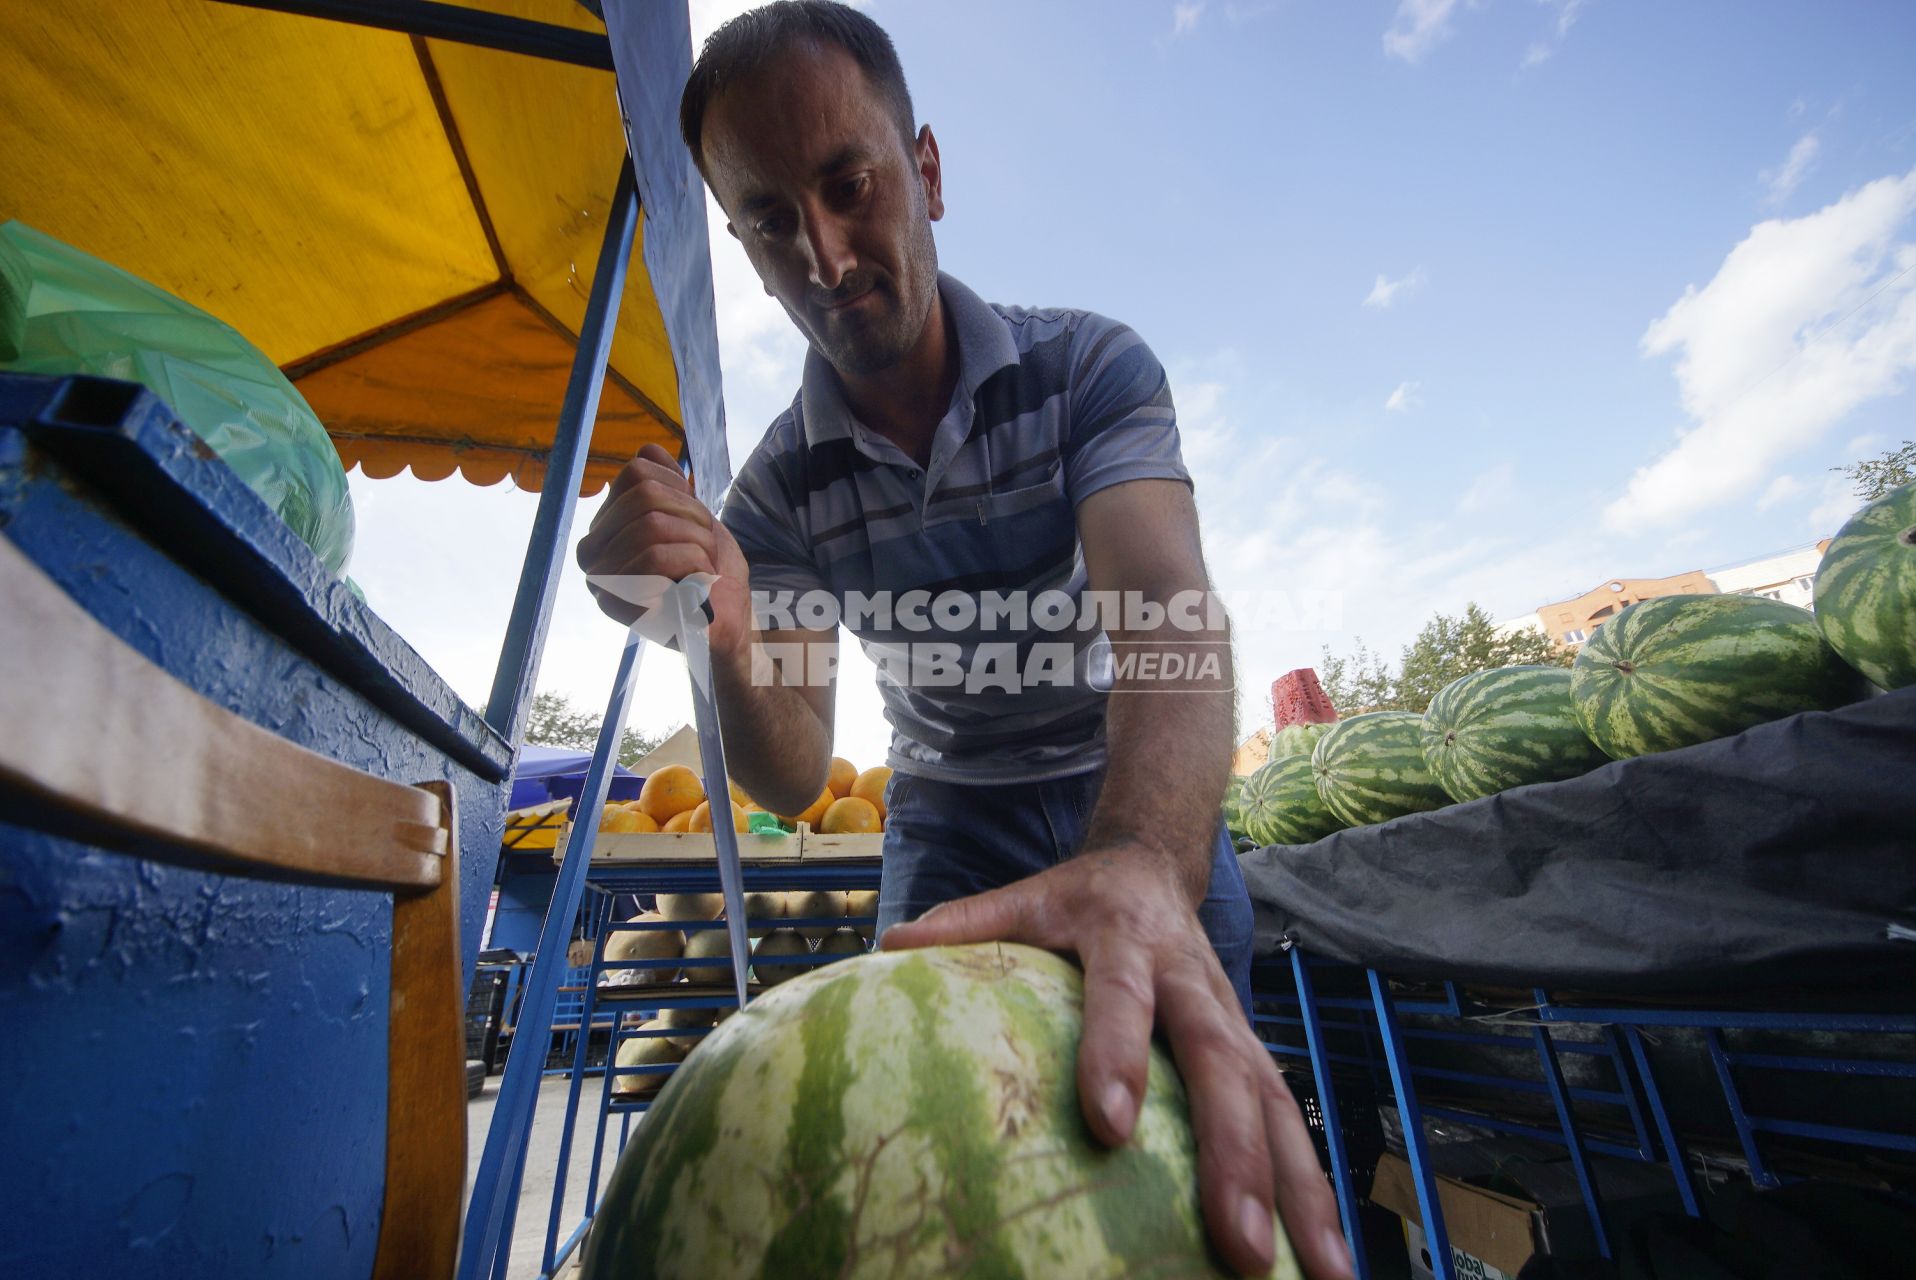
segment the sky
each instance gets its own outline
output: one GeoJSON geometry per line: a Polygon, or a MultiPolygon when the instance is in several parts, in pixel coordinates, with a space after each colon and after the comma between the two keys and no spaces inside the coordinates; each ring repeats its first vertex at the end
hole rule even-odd
{"type": "MultiPolygon", "coordinates": [[[[860,6],[890,32],[943,159],[946,218],[934,228],[942,267],[996,303],[1086,308],[1125,321],[1168,368],[1214,584],[1245,607],[1236,632],[1241,736],[1269,721],[1271,680],[1362,641],[1393,655],[1431,615],[1475,603],[1508,620],[1617,576],[1651,577],[1732,564],[1832,535],[1858,504],[1834,469],[1910,438],[1916,331],[1916,6],[1884,0],[1701,0],[1651,5],[1592,0],[871,0],[860,6]]],[[[359,535],[351,572],[376,610],[475,706],[485,700],[537,497],[510,488],[353,476],[359,535]]],[[[795,393],[805,347],[708,204],[730,450],[736,468],[795,393]]],[[[569,561],[538,685],[592,710],[605,706],[623,632],[599,614],[569,561]]],[[[868,666],[847,637],[837,700],[836,750],[862,768],[882,762],[889,734],[868,666]]],[[[690,720],[685,670],[675,655],[651,650],[641,664],[630,724],[655,734],[690,720]]],[[[694,41],[749,4],[691,0],[694,41]]],[[[575,540],[599,505],[581,504],[575,540]]]]}

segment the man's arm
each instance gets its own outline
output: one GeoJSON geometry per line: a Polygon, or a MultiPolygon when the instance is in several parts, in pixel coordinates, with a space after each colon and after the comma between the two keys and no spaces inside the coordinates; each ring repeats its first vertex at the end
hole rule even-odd
{"type": "Polygon", "coordinates": [[[826,783],[832,738],[835,663],[817,660],[836,656],[836,633],[807,630],[759,631],[752,616],[749,566],[735,538],[695,496],[687,479],[663,448],[648,444],[614,479],[607,499],[577,547],[577,559],[603,612],[628,625],[639,611],[610,587],[592,579],[647,574],[678,581],[698,572],[713,576],[709,637],[728,765],[734,777],[759,803],[780,812],[798,813],[813,803],[826,783]],[[785,664],[753,663],[766,644],[803,647],[786,651],[799,659],[785,664]],[[826,674],[816,685],[805,678],[813,670],[826,674]]]}

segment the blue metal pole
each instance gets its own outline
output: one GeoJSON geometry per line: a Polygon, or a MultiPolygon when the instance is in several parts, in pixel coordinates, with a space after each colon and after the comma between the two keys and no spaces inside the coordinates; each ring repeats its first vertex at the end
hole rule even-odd
{"type": "Polygon", "coordinates": [[[486,721],[508,741],[517,744],[542,653],[596,417],[619,306],[640,213],[632,163],[628,155],[621,169],[606,227],[537,512],[506,635],[486,709],[486,721]]]}
{"type": "Polygon", "coordinates": [[[1293,946],[1290,957],[1319,1105],[1324,1125],[1332,1178],[1343,1222],[1346,1240],[1351,1252],[1356,1280],[1369,1280],[1370,1272],[1363,1242],[1357,1195],[1341,1125],[1334,1084],[1315,999],[1314,985],[1301,949],[1293,946]]]}
{"type": "Polygon", "coordinates": [[[1732,1069],[1719,1030],[1709,1026],[1705,1031],[1705,1039],[1736,1130],[1749,1166],[1752,1182],[1761,1189],[1775,1189],[1781,1182],[1764,1162],[1733,1076],[1732,1069]]]}
{"type": "Polygon", "coordinates": [[[644,641],[629,633],[576,812],[588,818],[572,826],[526,988],[520,1028],[510,1051],[467,1212],[458,1273],[459,1280],[482,1280],[509,1248],[518,1176],[522,1170],[546,1049],[545,1036],[529,1037],[522,1030],[550,1026],[571,927],[579,912],[597,823],[591,818],[601,812],[606,798],[644,641]]]}
{"type": "Polygon", "coordinates": [[[1612,1257],[1605,1224],[1601,1200],[1582,1140],[1576,1126],[1572,1104],[1547,1027],[1539,1024],[1532,1029],[1539,1058],[1559,1120],[1577,1181],[1588,1213],[1600,1256],[1606,1260],[1612,1257]]]}
{"type": "Polygon", "coordinates": [[[1366,970],[1379,1023],[1383,1049],[1395,1093],[1425,1236],[1437,1280],[1458,1280],[1437,1191],[1437,1182],[1423,1129],[1423,1111],[1415,1090],[1407,1053],[1386,979],[1375,969],[1366,970]]]}
{"type": "Polygon", "coordinates": [[[1623,1026],[1622,1034],[1629,1049],[1643,1087],[1686,1214],[1693,1218],[1700,1217],[1700,1209],[1687,1167],[1687,1155],[1678,1138],[1662,1098],[1638,1029],[1633,1026],[1623,1026]]]}

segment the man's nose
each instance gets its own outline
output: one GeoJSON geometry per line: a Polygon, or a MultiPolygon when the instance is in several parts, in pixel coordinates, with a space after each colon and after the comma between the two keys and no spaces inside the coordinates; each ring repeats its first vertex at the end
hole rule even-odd
{"type": "Polygon", "coordinates": [[[856,258],[851,249],[849,235],[837,219],[827,214],[807,219],[804,237],[810,260],[810,277],[813,284],[823,290],[834,291],[839,288],[844,278],[856,265],[856,258]]]}

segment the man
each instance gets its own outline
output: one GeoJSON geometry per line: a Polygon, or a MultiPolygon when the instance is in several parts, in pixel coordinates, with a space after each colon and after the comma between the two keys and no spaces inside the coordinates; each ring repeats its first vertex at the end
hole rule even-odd
{"type": "MultiPolygon", "coordinates": [[[[838,622],[789,605],[826,595],[848,603],[844,620],[877,659],[894,740],[879,924],[887,948],[1010,939],[1077,955],[1086,973],[1086,1020],[1077,1073],[1088,1125],[1107,1144],[1126,1141],[1137,1118],[1154,1022],[1166,1035],[1190,1091],[1207,1228],[1222,1257],[1244,1273],[1269,1268],[1274,1193],[1300,1258],[1314,1277],[1349,1274],[1334,1208],[1297,1109],[1247,1023],[1250,907],[1218,814],[1233,735],[1228,635],[1215,611],[1188,607],[1208,586],[1169,393],[1160,365],[1131,330],[1090,313],[993,308],[939,269],[930,224],[943,216],[940,158],[930,127],[918,129],[891,41],[864,15],[824,0],[798,0],[747,13],[710,38],[682,95],[682,134],[759,277],[811,344],[800,394],[741,469],[718,523],[662,450],[649,449],[625,469],[578,551],[588,575],[713,575],[709,637],[730,765],[739,783],[766,808],[798,813],[819,796],[831,756],[833,705],[829,671],[838,622]],[[1166,685],[1135,674],[1174,666],[1203,675],[1166,685]],[[1105,596],[1108,643],[1084,614],[1105,596]]],[[[602,591],[601,607],[625,621],[631,609],[602,591]]]]}

